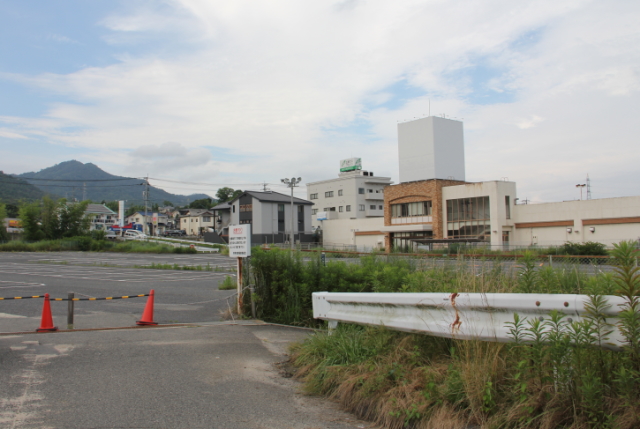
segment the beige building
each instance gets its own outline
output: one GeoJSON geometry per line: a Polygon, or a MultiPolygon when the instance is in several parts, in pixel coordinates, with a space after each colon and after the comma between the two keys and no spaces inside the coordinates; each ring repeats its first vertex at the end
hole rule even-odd
{"type": "Polygon", "coordinates": [[[184,230],[187,235],[199,235],[209,230],[209,228],[214,228],[214,216],[213,211],[201,209],[191,209],[185,214],[180,216],[180,222],[179,229],[184,230]]]}

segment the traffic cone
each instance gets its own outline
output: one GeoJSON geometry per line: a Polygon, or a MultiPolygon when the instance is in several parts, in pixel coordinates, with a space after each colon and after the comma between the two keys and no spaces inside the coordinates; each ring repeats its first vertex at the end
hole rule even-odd
{"type": "Polygon", "coordinates": [[[36,332],[51,332],[56,331],[59,329],[53,325],[52,315],[50,305],[50,300],[49,295],[47,292],[45,295],[42,315],[40,328],[37,329],[36,332]]]}
{"type": "Polygon", "coordinates": [[[147,303],[144,310],[141,320],[136,322],[137,325],[155,325],[159,324],[153,321],[154,299],[154,292],[153,288],[150,292],[147,303]]]}

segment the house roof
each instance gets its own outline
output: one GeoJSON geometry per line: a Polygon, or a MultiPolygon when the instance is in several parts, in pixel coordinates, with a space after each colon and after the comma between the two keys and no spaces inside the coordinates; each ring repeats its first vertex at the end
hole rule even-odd
{"type": "Polygon", "coordinates": [[[212,216],[213,214],[210,210],[198,209],[194,209],[189,212],[185,215],[180,216],[183,217],[198,217],[207,215],[212,216]]]}
{"type": "MultiPolygon", "coordinates": [[[[129,217],[134,216],[137,214],[144,216],[148,216],[150,217],[154,215],[154,214],[155,213],[150,211],[145,213],[144,211],[137,211],[136,213],[135,211],[132,215],[126,216],[129,217]]],[[[167,215],[163,213],[158,213],[158,216],[161,217],[166,217],[167,215]]]]}
{"type": "Polygon", "coordinates": [[[222,202],[224,203],[220,203],[213,207],[211,210],[230,210],[231,208],[231,206],[229,202],[222,202]]]}
{"type": "MultiPolygon", "coordinates": [[[[237,200],[245,195],[249,195],[257,199],[262,202],[291,203],[291,197],[292,196],[271,191],[264,192],[252,191],[246,191],[239,196],[229,201],[230,204],[237,200]]],[[[310,205],[315,204],[310,201],[294,197],[293,200],[295,204],[310,205]]]]}
{"type": "Polygon", "coordinates": [[[205,213],[207,213],[212,214],[210,210],[208,209],[185,209],[180,211],[183,216],[200,216],[205,213]]]}
{"type": "Polygon", "coordinates": [[[114,215],[118,214],[104,205],[100,204],[88,204],[87,209],[86,207],[85,213],[102,215],[100,214],[110,215],[114,215]]]}

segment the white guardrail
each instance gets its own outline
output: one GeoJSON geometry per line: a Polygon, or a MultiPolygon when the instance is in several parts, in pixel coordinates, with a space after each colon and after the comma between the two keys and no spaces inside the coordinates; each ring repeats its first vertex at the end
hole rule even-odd
{"type": "MultiPolygon", "coordinates": [[[[513,322],[515,312],[523,319],[532,320],[536,318],[546,321],[550,320],[550,311],[555,310],[567,316],[562,321],[569,322],[580,322],[586,314],[585,303],[589,303],[589,297],[585,295],[561,294],[538,294],[460,293],[342,293],[315,292],[313,296],[313,308],[314,318],[330,321],[330,329],[336,327],[338,322],[383,326],[391,329],[409,332],[426,333],[430,335],[460,339],[474,339],[493,342],[510,342],[514,339],[509,334],[510,326],[506,322],[513,322]]],[[[616,350],[620,349],[623,339],[615,325],[619,322],[618,315],[624,300],[616,296],[605,296],[610,307],[603,313],[613,330],[605,347],[616,350]]],[[[529,326],[525,320],[524,327],[529,326]]]]}

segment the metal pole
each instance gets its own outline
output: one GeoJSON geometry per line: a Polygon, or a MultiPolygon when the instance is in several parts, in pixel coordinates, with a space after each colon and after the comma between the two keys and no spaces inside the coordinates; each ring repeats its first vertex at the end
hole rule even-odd
{"type": "Polygon", "coordinates": [[[291,227],[290,242],[290,246],[292,253],[294,249],[294,209],[293,194],[293,190],[294,188],[292,184],[291,189],[291,227]]]}
{"type": "Polygon", "coordinates": [[[255,319],[256,317],[256,308],[254,298],[254,294],[255,288],[252,284],[250,287],[249,285],[250,295],[251,293],[250,298],[251,304],[252,318],[255,319]]]}
{"type": "Polygon", "coordinates": [[[67,329],[73,329],[74,319],[74,303],[73,299],[74,297],[74,293],[68,293],[68,300],[69,298],[68,304],[67,325],[67,329]]]}
{"type": "Polygon", "coordinates": [[[238,315],[242,315],[242,285],[243,281],[242,276],[242,258],[238,256],[237,261],[237,311],[238,315]]]}

